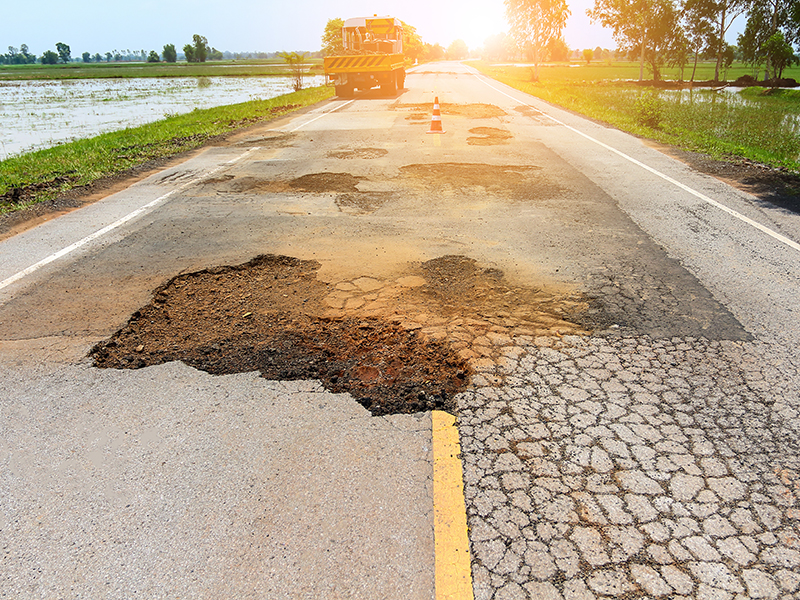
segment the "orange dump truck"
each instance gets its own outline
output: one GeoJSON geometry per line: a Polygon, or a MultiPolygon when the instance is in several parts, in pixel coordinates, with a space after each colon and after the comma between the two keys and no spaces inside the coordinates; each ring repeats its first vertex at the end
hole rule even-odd
{"type": "Polygon", "coordinates": [[[355,90],[365,90],[380,85],[382,91],[393,94],[404,86],[405,76],[403,48],[403,30],[401,21],[391,17],[380,17],[376,16],[372,17],[347,19],[342,29],[342,37],[344,54],[324,57],[324,71],[329,81],[334,83],[337,95],[341,97],[351,97],[355,90]]]}

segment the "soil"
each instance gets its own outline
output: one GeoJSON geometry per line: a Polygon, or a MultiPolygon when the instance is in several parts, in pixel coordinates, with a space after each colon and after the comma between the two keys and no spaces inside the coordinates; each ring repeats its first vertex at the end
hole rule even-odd
{"type": "Polygon", "coordinates": [[[96,366],[108,368],[140,368],[176,360],[216,375],[257,371],[269,380],[318,379],[330,392],[348,392],[375,415],[416,412],[433,409],[455,410],[454,396],[467,386],[475,369],[498,360],[502,345],[519,336],[586,334],[599,316],[586,298],[509,285],[500,270],[481,268],[474,260],[460,256],[447,256],[409,267],[409,272],[391,282],[366,277],[330,285],[317,279],[318,262],[265,254],[239,266],[221,267],[177,276],[156,290],[150,303],[132,315],[126,326],[89,352],[96,366]]]}
{"type": "MultiPolygon", "coordinates": [[[[500,117],[508,115],[501,108],[494,105],[478,103],[470,104],[450,104],[440,103],[440,111],[442,115],[453,116],[462,116],[476,119],[500,117]]],[[[411,112],[405,119],[415,123],[424,124],[429,123],[433,110],[433,103],[424,103],[410,104],[396,103],[390,107],[390,110],[411,112]]]]}

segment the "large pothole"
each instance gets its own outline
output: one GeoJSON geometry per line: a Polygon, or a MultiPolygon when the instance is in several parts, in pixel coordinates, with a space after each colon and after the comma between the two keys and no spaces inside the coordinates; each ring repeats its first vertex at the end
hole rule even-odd
{"type": "Polygon", "coordinates": [[[126,326],[106,341],[96,345],[89,354],[97,367],[138,368],[177,360],[216,375],[258,371],[266,378],[279,380],[318,379],[332,392],[348,392],[375,415],[415,412],[432,409],[455,410],[454,395],[467,387],[471,375],[499,364],[516,338],[588,332],[589,303],[580,296],[548,293],[543,290],[510,286],[499,270],[481,268],[472,258],[447,256],[409,267],[408,273],[390,280],[366,276],[329,284],[316,279],[320,263],[267,254],[239,266],[214,268],[176,277],[155,291],[151,302],[132,316],[126,326]]]}

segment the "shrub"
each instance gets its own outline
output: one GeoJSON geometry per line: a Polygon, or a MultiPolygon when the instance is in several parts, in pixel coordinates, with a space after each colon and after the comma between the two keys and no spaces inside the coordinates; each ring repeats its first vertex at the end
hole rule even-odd
{"type": "Polygon", "coordinates": [[[636,120],[638,124],[655,129],[659,128],[664,117],[664,111],[662,102],[656,94],[642,94],[637,99],[634,106],[636,120]]]}

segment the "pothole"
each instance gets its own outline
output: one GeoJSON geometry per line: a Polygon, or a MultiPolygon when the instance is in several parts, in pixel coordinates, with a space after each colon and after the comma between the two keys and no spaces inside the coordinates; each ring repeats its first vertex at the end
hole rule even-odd
{"type": "MultiPolygon", "coordinates": [[[[459,116],[480,119],[507,116],[507,112],[495,105],[479,103],[465,104],[460,104],[440,103],[440,110],[442,115],[459,116]]],[[[412,112],[412,114],[406,119],[415,120],[419,120],[419,116],[424,116],[429,120],[433,110],[433,103],[427,103],[407,104],[399,103],[390,107],[391,110],[412,112]]]]}
{"type": "Polygon", "coordinates": [[[469,145],[498,145],[508,143],[506,141],[515,137],[507,130],[490,127],[477,127],[469,130],[474,136],[466,138],[469,145]]]}
{"type": "Polygon", "coordinates": [[[563,188],[558,182],[550,178],[539,166],[527,165],[497,165],[477,163],[430,163],[406,165],[400,168],[402,173],[418,179],[426,190],[437,189],[447,187],[463,191],[485,190],[497,195],[520,200],[537,200],[554,198],[562,194],[563,188]]]}
{"type": "Polygon", "coordinates": [[[390,281],[368,276],[330,284],[317,280],[318,262],[268,254],[238,266],[220,267],[175,277],[154,292],[152,301],[134,314],[123,328],[89,352],[96,366],[108,368],[139,368],[177,360],[216,375],[258,371],[266,378],[279,380],[318,379],[331,392],[348,392],[375,415],[416,412],[433,409],[455,410],[454,396],[468,385],[472,373],[479,372],[488,377],[513,350],[516,339],[531,343],[537,336],[587,334],[592,317],[591,302],[579,295],[510,286],[500,270],[481,268],[474,260],[460,256],[447,256],[409,267],[408,272],[390,281]]]}
{"type": "Polygon", "coordinates": [[[388,150],[377,148],[357,148],[359,149],[345,150],[329,153],[327,157],[338,159],[373,159],[380,158],[388,154],[388,150]]]}

